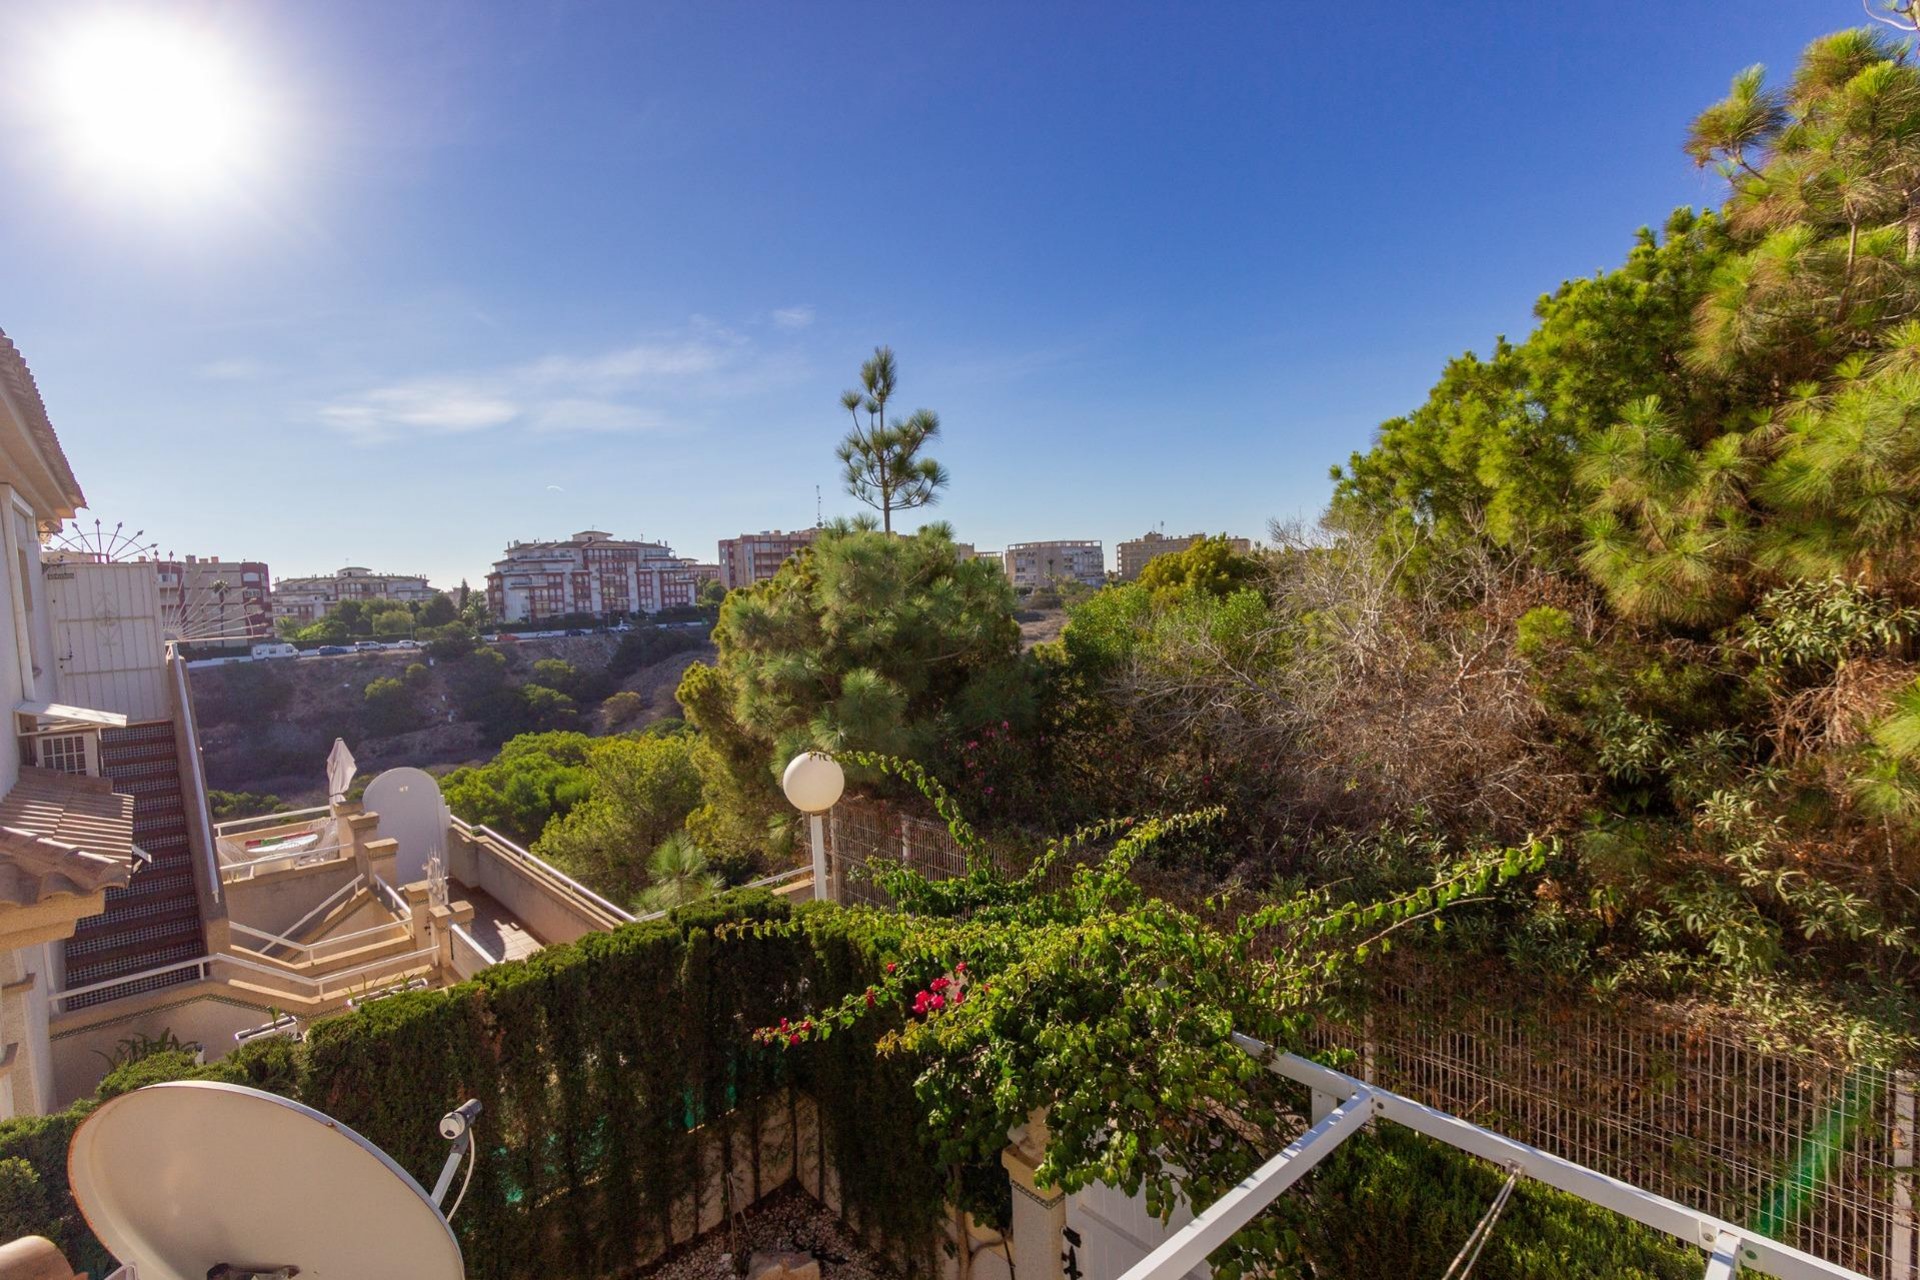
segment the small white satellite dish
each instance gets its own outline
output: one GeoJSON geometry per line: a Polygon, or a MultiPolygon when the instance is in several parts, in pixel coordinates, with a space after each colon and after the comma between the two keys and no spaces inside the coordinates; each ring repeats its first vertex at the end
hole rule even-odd
{"type": "Polygon", "coordinates": [[[107,1101],[78,1128],[69,1150],[69,1179],[74,1197],[92,1231],[116,1258],[135,1267],[142,1280],[206,1280],[210,1277],[300,1277],[311,1280],[462,1280],[462,1255],[446,1219],[417,1181],[372,1143],[316,1110],[259,1090],[215,1082],[185,1081],[150,1086],[107,1101]]]}

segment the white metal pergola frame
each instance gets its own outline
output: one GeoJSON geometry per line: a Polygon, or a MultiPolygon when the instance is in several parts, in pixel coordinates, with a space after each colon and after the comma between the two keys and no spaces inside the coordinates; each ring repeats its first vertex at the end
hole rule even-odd
{"type": "Polygon", "coordinates": [[[1704,1280],[1732,1280],[1744,1266],[1786,1280],[1867,1280],[1857,1272],[1476,1125],[1293,1054],[1275,1054],[1270,1045],[1237,1033],[1234,1042],[1281,1076],[1307,1086],[1313,1094],[1313,1125],[1124,1274],[1120,1280],[1181,1280],[1344,1141],[1380,1117],[1434,1139],[1706,1250],[1704,1280]]]}

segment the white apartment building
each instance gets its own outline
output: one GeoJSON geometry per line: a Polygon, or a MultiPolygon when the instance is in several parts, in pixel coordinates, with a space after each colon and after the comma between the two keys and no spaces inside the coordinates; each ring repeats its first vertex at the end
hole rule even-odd
{"type": "Polygon", "coordinates": [[[346,600],[364,601],[385,599],[424,604],[438,594],[422,575],[379,573],[362,566],[349,566],[327,575],[280,579],[273,585],[273,601],[276,614],[305,623],[320,621],[346,600]]]}
{"type": "Polygon", "coordinates": [[[723,568],[677,556],[667,544],[616,539],[602,530],[584,530],[563,541],[512,542],[487,576],[487,598],[491,614],[507,623],[524,622],[576,614],[600,616],[651,614],[670,607],[694,605],[705,582],[722,580],[723,568]]]}
{"type": "Polygon", "coordinates": [[[807,529],[790,532],[777,530],[742,534],[734,538],[722,539],[717,546],[721,584],[730,590],[771,579],[785,562],[814,541],[819,530],[807,529]]]}
{"type": "Polygon", "coordinates": [[[1010,581],[1016,590],[1027,590],[1062,582],[1076,582],[1097,587],[1105,583],[1105,565],[1103,544],[1097,540],[1054,540],[1009,544],[1003,554],[1005,568],[1010,581]]]}
{"type": "MultiPolygon", "coordinates": [[[[1149,561],[1160,556],[1181,552],[1212,535],[1201,533],[1181,535],[1168,535],[1155,531],[1150,531],[1141,537],[1120,542],[1116,548],[1117,567],[1120,580],[1124,582],[1134,582],[1149,561]]],[[[1228,546],[1241,555],[1251,554],[1252,544],[1247,538],[1228,537],[1228,546]]]]}

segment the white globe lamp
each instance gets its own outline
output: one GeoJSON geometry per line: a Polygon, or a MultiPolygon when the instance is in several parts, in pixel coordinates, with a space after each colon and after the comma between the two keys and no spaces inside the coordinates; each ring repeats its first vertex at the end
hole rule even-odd
{"type": "Polygon", "coordinates": [[[790,803],[804,813],[819,814],[829,810],[840,798],[844,790],[845,780],[843,768],[832,757],[823,753],[809,751],[795,757],[785,769],[782,781],[783,790],[790,803]]]}
{"type": "Polygon", "coordinates": [[[821,901],[829,896],[829,890],[823,814],[838,802],[844,790],[845,780],[843,768],[830,755],[809,751],[795,757],[784,770],[782,781],[783,790],[790,803],[809,817],[812,850],[814,897],[821,901]]]}

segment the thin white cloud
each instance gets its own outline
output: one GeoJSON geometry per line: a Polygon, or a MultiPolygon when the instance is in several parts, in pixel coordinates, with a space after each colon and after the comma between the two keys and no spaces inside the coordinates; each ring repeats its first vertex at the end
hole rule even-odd
{"type": "Polygon", "coordinates": [[[233,358],[211,361],[200,366],[195,370],[196,376],[209,381],[248,381],[262,378],[270,372],[269,367],[259,361],[243,358],[233,358]]]}
{"type": "Polygon", "coordinates": [[[774,310],[770,314],[770,319],[776,327],[788,330],[797,330],[807,327],[813,323],[816,317],[815,309],[808,305],[797,305],[774,310]]]}
{"type": "Polygon", "coordinates": [[[527,381],[538,384],[623,386],[650,379],[687,376],[713,372],[725,362],[729,349],[712,341],[691,340],[674,343],[642,343],[591,357],[549,356],[525,366],[520,372],[527,381]]]}
{"type": "Polygon", "coordinates": [[[457,380],[425,380],[381,387],[323,406],[318,413],[322,422],[355,437],[377,440],[400,431],[433,434],[460,434],[503,425],[522,415],[522,407],[495,387],[481,383],[457,380]]]}
{"type": "Polygon", "coordinates": [[[675,410],[744,394],[791,378],[795,366],[791,355],[764,356],[747,339],[704,317],[695,317],[683,332],[591,353],[557,353],[490,372],[400,379],[333,398],[311,411],[317,421],[363,443],[412,435],[456,434],[512,426],[538,434],[658,431],[688,415],[675,410]]]}

